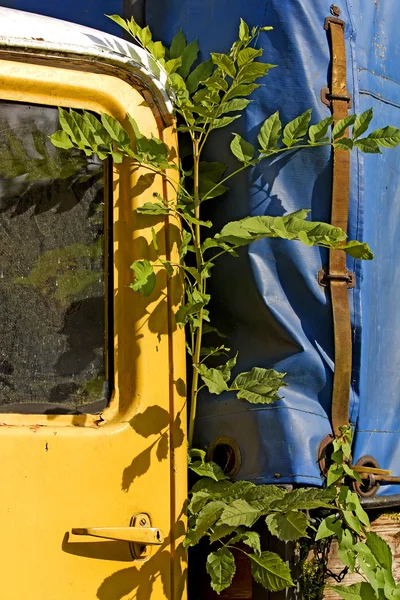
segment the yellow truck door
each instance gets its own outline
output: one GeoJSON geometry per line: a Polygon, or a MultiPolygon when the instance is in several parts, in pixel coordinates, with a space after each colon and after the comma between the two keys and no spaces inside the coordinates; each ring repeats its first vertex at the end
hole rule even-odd
{"type": "MultiPolygon", "coordinates": [[[[181,598],[184,592],[184,557],[178,546],[184,532],[183,504],[186,494],[186,476],[184,339],[174,325],[173,312],[180,298],[180,283],[176,277],[167,282],[164,273],[157,275],[157,291],[147,299],[129,289],[132,278],[131,263],[139,258],[153,259],[142,227],[148,222],[134,211],[135,207],[153,198],[153,192],[168,193],[161,176],[154,176],[126,162],[114,166],[69,150],[54,149],[47,137],[59,128],[57,106],[110,114],[124,123],[128,112],[134,117],[145,135],[162,136],[169,146],[176,147],[172,126],[164,123],[158,89],[133,66],[111,65],[72,49],[55,51],[55,42],[43,49],[36,38],[32,43],[0,46],[0,427],[0,448],[2,480],[0,503],[2,596],[8,600],[109,600],[181,598]]],[[[161,253],[175,253],[177,225],[163,220],[155,224],[161,253]]]]}

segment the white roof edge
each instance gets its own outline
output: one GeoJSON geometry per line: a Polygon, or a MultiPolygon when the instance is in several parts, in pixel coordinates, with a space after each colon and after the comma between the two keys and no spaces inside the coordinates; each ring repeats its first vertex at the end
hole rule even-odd
{"type": "Polygon", "coordinates": [[[47,53],[52,51],[58,55],[66,54],[98,59],[112,65],[118,65],[140,78],[146,86],[153,90],[156,101],[163,117],[170,121],[173,110],[173,94],[169,95],[167,88],[167,75],[159,64],[142,48],[121,38],[87,27],[61,20],[22,11],[0,7],[0,48],[23,50],[37,54],[41,50],[47,53]]]}

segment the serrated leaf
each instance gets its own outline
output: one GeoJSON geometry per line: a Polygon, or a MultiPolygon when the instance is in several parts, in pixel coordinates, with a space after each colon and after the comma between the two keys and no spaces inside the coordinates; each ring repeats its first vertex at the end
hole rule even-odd
{"type": "Polygon", "coordinates": [[[254,404],[268,404],[280,399],[277,393],[280,387],[287,385],[282,380],[286,373],[279,373],[272,369],[265,369],[257,367],[253,367],[252,371],[242,373],[237,376],[231,385],[231,389],[237,391],[237,398],[244,399],[254,404]]]}
{"type": "Polygon", "coordinates": [[[366,545],[370,550],[374,557],[381,567],[391,572],[392,568],[392,552],[388,544],[379,536],[374,532],[371,531],[366,533],[366,545]]]}
{"type": "Polygon", "coordinates": [[[355,140],[354,142],[354,146],[358,148],[361,151],[365,153],[377,153],[381,154],[381,151],[377,142],[373,139],[371,139],[367,137],[368,138],[363,138],[355,140]]]}
{"type": "Polygon", "coordinates": [[[251,531],[245,532],[240,532],[229,541],[230,544],[236,544],[240,542],[247,545],[254,550],[257,554],[261,555],[261,547],[260,536],[257,532],[251,531]]]}
{"type": "Polygon", "coordinates": [[[155,288],[156,282],[156,278],[153,267],[147,259],[135,261],[130,268],[134,271],[135,275],[135,281],[129,286],[135,291],[139,291],[145,296],[149,296],[155,288]]]}
{"type": "Polygon", "coordinates": [[[257,138],[260,145],[262,151],[268,153],[274,150],[278,143],[281,133],[282,127],[278,111],[273,114],[266,120],[264,122],[260,130],[257,138]]]}
{"type": "Polygon", "coordinates": [[[294,585],[291,576],[289,568],[285,562],[275,553],[267,551],[263,551],[259,557],[257,554],[250,555],[252,575],[256,582],[261,584],[265,589],[276,592],[294,585]]]}
{"type": "Polygon", "coordinates": [[[239,67],[241,67],[248,63],[253,61],[258,57],[260,57],[263,53],[263,49],[257,49],[249,47],[248,47],[241,50],[238,55],[237,62],[239,67]]]}
{"type": "Polygon", "coordinates": [[[291,146],[306,135],[308,129],[308,125],[311,118],[311,108],[302,114],[291,121],[285,126],[283,133],[283,141],[286,146],[291,146]]]}
{"type": "Polygon", "coordinates": [[[183,33],[182,28],[174,37],[172,41],[169,53],[171,59],[181,57],[186,47],[186,39],[183,33]]]}
{"type": "Polygon", "coordinates": [[[214,65],[211,59],[206,61],[199,64],[190,74],[186,80],[186,87],[190,94],[193,94],[197,89],[200,83],[209,77],[212,73],[214,65]]]}
{"type": "Polygon", "coordinates": [[[197,58],[199,50],[199,47],[196,39],[187,45],[182,54],[182,61],[181,65],[179,69],[179,74],[184,78],[188,77],[190,69],[197,58]]]}
{"type": "Polygon", "coordinates": [[[375,130],[369,134],[368,138],[374,140],[379,146],[387,148],[393,148],[400,144],[400,129],[392,126],[387,126],[383,128],[375,130]]]}
{"type": "Polygon", "coordinates": [[[361,136],[368,128],[370,122],[371,122],[373,115],[373,109],[371,108],[358,115],[354,123],[352,132],[352,136],[353,140],[361,136]]]}
{"type": "Polygon", "coordinates": [[[357,117],[355,114],[352,114],[338,121],[335,125],[332,132],[332,140],[336,140],[344,136],[348,127],[354,123],[357,117]]]}
{"type": "Polygon", "coordinates": [[[312,488],[299,488],[287,493],[282,500],[277,501],[272,504],[271,508],[281,511],[294,510],[310,510],[318,508],[333,508],[329,501],[332,501],[336,495],[335,490],[330,489],[312,488]]]}
{"type": "Polygon", "coordinates": [[[223,117],[215,119],[213,119],[211,123],[210,130],[225,127],[227,126],[237,119],[242,115],[234,115],[236,116],[228,117],[223,117]]]}
{"type": "Polygon", "coordinates": [[[210,553],[207,558],[206,565],[206,569],[211,578],[211,588],[219,594],[219,593],[230,586],[236,570],[235,561],[232,553],[226,548],[221,548],[215,552],[210,553]]]}
{"type": "Polygon", "coordinates": [[[237,481],[232,484],[221,496],[225,501],[229,502],[235,499],[243,498],[246,492],[256,487],[252,482],[246,481],[237,481]]]}
{"type": "Polygon", "coordinates": [[[211,53],[211,58],[214,64],[218,67],[225,73],[231,77],[234,78],[236,74],[236,70],[235,66],[233,62],[227,55],[220,53],[211,53]]]}
{"type": "Polygon", "coordinates": [[[198,475],[202,477],[207,477],[217,482],[226,479],[226,475],[225,475],[220,467],[215,463],[211,461],[206,462],[202,461],[196,461],[188,465],[190,466],[188,468],[198,475]]]}
{"type": "Polygon", "coordinates": [[[219,395],[221,393],[228,390],[227,384],[220,370],[215,368],[207,368],[204,364],[195,365],[196,370],[198,371],[203,381],[211,393],[219,395]]]}
{"type": "Polygon", "coordinates": [[[327,486],[329,487],[339,480],[344,477],[344,471],[343,467],[339,465],[334,464],[329,468],[327,476],[327,486]]]}
{"type": "Polygon", "coordinates": [[[315,537],[315,541],[329,537],[338,534],[342,527],[342,523],[341,519],[338,519],[336,515],[330,515],[322,520],[319,526],[315,537]]]}
{"type": "Polygon", "coordinates": [[[194,545],[205,535],[208,530],[219,518],[226,506],[223,502],[217,500],[209,503],[201,510],[196,521],[196,525],[193,529],[189,529],[184,544],[186,548],[194,545]]]}
{"type": "Polygon", "coordinates": [[[254,148],[251,144],[247,142],[238,134],[234,134],[234,137],[230,145],[231,150],[235,157],[240,161],[244,163],[250,162],[254,155],[254,148]]]}
{"type": "Polygon", "coordinates": [[[361,527],[359,519],[350,511],[346,510],[343,510],[342,513],[344,519],[348,526],[356,532],[356,533],[360,534],[361,530],[361,527]]]}
{"type": "Polygon", "coordinates": [[[226,506],[220,517],[218,524],[223,524],[237,527],[243,525],[251,527],[259,517],[259,511],[242,499],[236,499],[228,506],[226,506]]]}
{"type": "Polygon", "coordinates": [[[306,532],[309,525],[309,521],[307,515],[304,513],[296,511],[289,511],[284,514],[276,513],[268,515],[265,520],[270,532],[281,540],[284,541],[294,541],[302,537],[307,537],[306,532]]]}
{"type": "Polygon", "coordinates": [[[233,485],[226,477],[217,481],[214,479],[207,477],[205,477],[196,482],[193,486],[191,492],[204,491],[208,492],[212,494],[218,494],[226,491],[229,487],[233,485]]]}
{"type": "Polygon", "coordinates": [[[193,514],[197,513],[212,499],[212,495],[210,493],[203,491],[199,491],[192,494],[191,500],[188,506],[188,510],[193,514]]]}
{"type": "Polygon", "coordinates": [[[64,149],[69,149],[74,147],[74,145],[70,138],[70,137],[65,131],[61,130],[60,130],[49,136],[49,137],[53,145],[56,147],[64,149]]]}
{"type": "Polygon", "coordinates": [[[336,586],[326,585],[327,588],[333,591],[337,594],[344,600],[376,600],[376,596],[374,591],[370,584],[365,582],[357,583],[348,586],[344,585],[340,585],[336,586]]]}
{"type": "Polygon", "coordinates": [[[257,79],[265,76],[272,67],[273,69],[276,65],[269,64],[258,62],[254,62],[245,65],[241,67],[236,79],[238,84],[242,84],[251,83],[257,79]]]}
{"type": "Polygon", "coordinates": [[[236,526],[221,525],[217,525],[212,528],[213,532],[210,536],[209,541],[210,539],[210,543],[213,543],[231,534],[237,530],[236,526]]]}
{"type": "Polygon", "coordinates": [[[264,514],[269,511],[271,504],[276,500],[282,499],[288,492],[284,489],[273,485],[258,485],[247,490],[244,495],[243,499],[260,512],[260,515],[264,514]]]}
{"type": "Polygon", "coordinates": [[[331,116],[322,120],[318,123],[309,127],[309,137],[310,141],[314,143],[319,141],[324,138],[327,133],[329,127],[333,122],[333,117],[331,116]]]}
{"type": "Polygon", "coordinates": [[[136,212],[140,214],[155,215],[166,215],[170,213],[170,209],[161,203],[157,203],[147,202],[141,206],[136,208],[136,212]]]}

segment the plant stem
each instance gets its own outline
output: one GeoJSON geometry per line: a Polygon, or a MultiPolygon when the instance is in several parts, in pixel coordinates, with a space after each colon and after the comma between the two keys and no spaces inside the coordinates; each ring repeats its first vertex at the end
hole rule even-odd
{"type": "MultiPolygon", "coordinates": [[[[198,312],[198,326],[195,333],[195,343],[192,361],[192,381],[189,422],[188,441],[189,450],[192,446],[194,433],[194,429],[197,407],[198,385],[199,374],[196,367],[200,360],[202,337],[203,313],[203,307],[198,312]]],[[[194,171],[193,175],[194,185],[194,199],[195,215],[196,219],[200,219],[199,177],[199,166],[200,158],[199,143],[197,139],[193,139],[193,143],[194,171]]],[[[202,267],[201,239],[200,234],[200,224],[195,224],[193,240],[196,254],[196,267],[198,272],[201,273],[202,267]]],[[[204,293],[204,279],[201,279],[201,286],[200,293],[204,293]]]]}

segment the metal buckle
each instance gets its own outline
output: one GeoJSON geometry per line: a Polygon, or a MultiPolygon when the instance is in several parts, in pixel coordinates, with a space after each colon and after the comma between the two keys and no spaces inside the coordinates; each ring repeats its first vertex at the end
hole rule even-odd
{"type": "Polygon", "coordinates": [[[343,281],[347,283],[348,289],[354,288],[356,284],[356,277],[355,273],[347,270],[344,274],[333,275],[329,274],[327,267],[321,269],[318,273],[318,284],[324,287],[327,287],[330,281],[343,281]]]}

